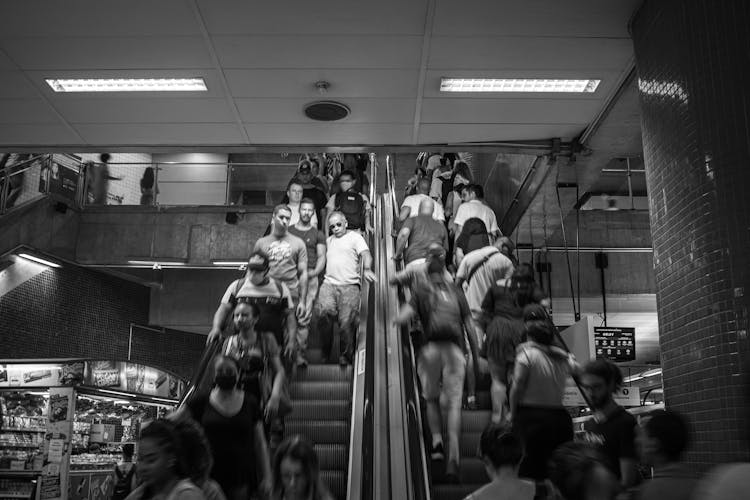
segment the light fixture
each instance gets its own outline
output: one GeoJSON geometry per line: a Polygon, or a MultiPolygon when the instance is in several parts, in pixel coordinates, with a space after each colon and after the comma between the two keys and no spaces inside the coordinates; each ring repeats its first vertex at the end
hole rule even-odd
{"type": "Polygon", "coordinates": [[[247,265],[247,261],[241,261],[216,260],[212,261],[213,266],[238,268],[240,270],[246,270],[247,265]]]}
{"type": "Polygon", "coordinates": [[[164,261],[136,260],[128,260],[128,264],[138,267],[149,267],[155,269],[160,269],[163,267],[173,267],[186,266],[186,262],[164,261]]]}
{"type": "Polygon", "coordinates": [[[660,368],[650,370],[646,371],[641,374],[644,378],[649,377],[660,375],[662,374],[662,369],[660,368]]]}
{"type": "Polygon", "coordinates": [[[44,265],[55,268],[60,268],[61,265],[51,261],[26,253],[19,253],[18,256],[31,261],[44,265]]]}
{"type": "Polygon", "coordinates": [[[515,79],[451,78],[441,78],[440,92],[530,92],[563,93],[594,93],[602,80],[594,79],[515,79]]]}
{"type": "Polygon", "coordinates": [[[46,83],[56,92],[139,92],[190,91],[208,91],[203,78],[104,78],[94,79],[89,79],[45,79],[46,83]]]}
{"type": "Polygon", "coordinates": [[[632,375],[634,376],[625,377],[623,380],[623,382],[628,383],[643,379],[644,377],[640,375],[632,375]]]}

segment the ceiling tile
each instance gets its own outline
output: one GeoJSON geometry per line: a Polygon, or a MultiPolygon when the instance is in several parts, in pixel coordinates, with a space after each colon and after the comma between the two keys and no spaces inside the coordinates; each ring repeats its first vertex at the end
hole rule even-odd
{"type": "Polygon", "coordinates": [[[342,123],[331,124],[325,123],[313,123],[309,124],[257,124],[245,125],[252,143],[257,144],[281,144],[348,145],[365,144],[369,145],[386,144],[405,144],[411,142],[412,126],[405,124],[364,124],[342,123]]]}
{"type": "Polygon", "coordinates": [[[60,37],[56,38],[8,38],[0,40],[0,45],[21,69],[32,70],[60,69],[65,70],[88,69],[118,69],[213,68],[212,63],[204,41],[201,37],[151,37],[103,38],[60,37]]]}
{"type": "Polygon", "coordinates": [[[25,98],[38,97],[38,91],[34,88],[20,71],[0,71],[0,98],[25,98]]]}
{"type": "Polygon", "coordinates": [[[463,0],[450,2],[436,2],[436,10],[433,29],[433,33],[439,33],[475,36],[487,35],[526,36],[530,34],[541,36],[612,37],[629,38],[627,26],[628,21],[643,0],[569,0],[561,1],[539,0],[509,1],[463,0]]]}
{"type": "Polygon", "coordinates": [[[419,130],[419,144],[432,144],[466,142],[484,142],[507,141],[536,140],[555,138],[560,138],[567,141],[579,135],[586,126],[575,124],[458,124],[449,123],[445,124],[421,124],[419,130]]]}
{"type": "Polygon", "coordinates": [[[52,146],[67,145],[81,145],[81,141],[72,131],[62,124],[23,124],[15,123],[13,124],[0,124],[0,143],[4,146],[12,146],[29,145],[33,146],[42,145],[52,146]]]}
{"type": "Polygon", "coordinates": [[[62,2],[51,2],[47,0],[2,1],[3,36],[41,37],[66,36],[130,36],[153,35],[183,35],[200,34],[199,29],[188,3],[183,0],[129,0],[125,2],[102,2],[98,0],[69,0],[62,2]]]}
{"type": "Polygon", "coordinates": [[[337,35],[299,36],[216,36],[213,40],[221,65],[225,68],[407,68],[418,67],[420,63],[422,40],[422,36],[341,36],[337,35]]]}
{"type": "Polygon", "coordinates": [[[370,1],[328,0],[324,2],[312,2],[301,0],[289,0],[281,2],[250,2],[242,0],[198,0],[203,17],[211,34],[278,34],[282,33],[295,34],[423,34],[428,0],[381,0],[376,2],[370,1]]]}
{"type": "MultiPolygon", "coordinates": [[[[235,102],[239,110],[242,120],[249,123],[314,123],[303,114],[304,105],[311,101],[310,99],[251,99],[237,98],[235,102]]],[[[340,123],[413,123],[415,106],[414,99],[361,99],[351,98],[345,100],[351,111],[351,115],[340,123]]]]}
{"type": "Polygon", "coordinates": [[[226,100],[221,98],[205,99],[178,99],[140,98],[132,95],[130,98],[108,99],[66,99],[57,101],[55,105],[59,112],[71,123],[173,123],[177,122],[190,123],[216,123],[233,121],[234,117],[226,100]]]}
{"type": "Polygon", "coordinates": [[[501,98],[493,99],[431,98],[422,101],[421,123],[521,123],[525,124],[542,123],[589,123],[600,109],[600,101],[582,99],[575,102],[569,99],[564,100],[546,99],[523,99],[501,98]]]}
{"type": "Polygon", "coordinates": [[[40,99],[0,99],[0,123],[8,124],[15,123],[21,124],[42,123],[52,123],[59,124],[60,120],[49,105],[40,99]]]}
{"type": "Polygon", "coordinates": [[[632,40],[627,39],[571,38],[549,37],[468,37],[439,36],[432,39],[428,65],[429,69],[442,69],[517,70],[583,70],[588,72],[579,74],[580,78],[595,78],[598,70],[621,70],[633,56],[632,40]]]}
{"type": "Polygon", "coordinates": [[[324,69],[298,70],[289,70],[226,70],[225,74],[233,97],[306,97],[312,99],[330,99],[352,97],[415,97],[418,78],[418,70],[328,70],[324,69]],[[328,81],[331,85],[329,92],[323,96],[316,91],[314,84],[320,80],[328,81]]]}
{"type": "Polygon", "coordinates": [[[241,144],[245,142],[237,125],[232,123],[216,124],[195,124],[177,123],[151,124],[80,124],[75,127],[89,144],[106,146],[127,145],[174,145],[186,144],[191,145],[202,145],[241,144]]]}

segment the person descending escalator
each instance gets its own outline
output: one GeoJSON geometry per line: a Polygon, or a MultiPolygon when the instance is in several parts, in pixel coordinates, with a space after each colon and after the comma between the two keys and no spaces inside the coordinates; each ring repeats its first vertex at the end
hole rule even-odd
{"type": "Polygon", "coordinates": [[[294,435],[284,440],[280,445],[274,456],[273,463],[273,469],[274,483],[271,495],[271,500],[333,500],[333,496],[320,477],[319,460],[311,442],[299,435],[294,435]]]}
{"type": "Polygon", "coordinates": [[[399,325],[407,324],[415,315],[419,317],[423,330],[418,353],[417,370],[426,404],[428,425],[432,436],[431,455],[433,460],[446,461],[445,468],[446,479],[450,482],[458,482],[460,452],[461,410],[462,394],[467,363],[464,357],[465,341],[464,329],[466,331],[475,368],[477,356],[477,346],[468,305],[462,291],[446,278],[445,259],[445,249],[437,243],[429,247],[425,272],[413,273],[411,302],[403,307],[395,321],[399,325]],[[444,417],[447,431],[447,458],[443,443],[443,421],[444,417]],[[444,416],[441,411],[441,402],[446,411],[444,416]]]}

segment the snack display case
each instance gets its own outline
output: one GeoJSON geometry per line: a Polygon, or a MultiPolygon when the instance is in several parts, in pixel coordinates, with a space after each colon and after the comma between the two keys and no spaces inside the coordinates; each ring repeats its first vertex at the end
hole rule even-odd
{"type": "Polygon", "coordinates": [[[185,382],[175,375],[150,367],[128,362],[91,360],[0,361],[0,412],[2,419],[0,430],[0,499],[55,500],[106,500],[111,497],[115,483],[114,466],[122,461],[122,447],[129,443],[135,444],[143,425],[172,411],[185,388],[185,382]]]}

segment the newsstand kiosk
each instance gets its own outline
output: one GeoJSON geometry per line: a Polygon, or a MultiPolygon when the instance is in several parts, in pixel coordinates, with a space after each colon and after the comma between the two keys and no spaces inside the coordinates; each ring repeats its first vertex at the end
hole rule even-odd
{"type": "Polygon", "coordinates": [[[53,500],[108,500],[112,495],[115,483],[114,466],[121,461],[123,444],[136,443],[142,426],[174,409],[186,386],[185,381],[175,375],[159,369],[130,362],[102,360],[65,359],[61,360],[16,360],[0,361],[0,413],[2,417],[0,428],[0,499],[53,500]]]}

